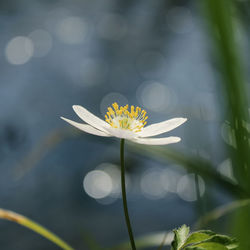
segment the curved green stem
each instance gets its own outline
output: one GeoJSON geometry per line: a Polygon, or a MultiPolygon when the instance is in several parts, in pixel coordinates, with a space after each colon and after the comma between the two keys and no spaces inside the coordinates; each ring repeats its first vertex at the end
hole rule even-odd
{"type": "Polygon", "coordinates": [[[70,246],[64,241],[57,236],[56,235],[37,223],[21,215],[8,210],[2,209],[0,209],[0,219],[4,219],[7,220],[12,221],[30,229],[31,230],[41,235],[47,239],[51,241],[58,246],[65,250],[72,250],[74,249],[70,246]]]}
{"type": "Polygon", "coordinates": [[[127,204],[126,191],[125,173],[124,153],[124,148],[125,140],[123,139],[121,139],[120,148],[120,152],[121,170],[121,181],[122,195],[124,212],[126,223],[131,244],[132,250],[136,250],[132,228],[130,222],[128,210],[127,204]]]}

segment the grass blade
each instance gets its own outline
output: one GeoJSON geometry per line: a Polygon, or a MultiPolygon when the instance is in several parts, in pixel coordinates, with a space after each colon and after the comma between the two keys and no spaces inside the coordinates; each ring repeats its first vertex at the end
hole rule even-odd
{"type": "Polygon", "coordinates": [[[0,219],[3,219],[11,221],[21,225],[28,228],[33,231],[39,234],[52,242],[58,246],[65,250],[72,250],[74,249],[70,246],[64,241],[57,236],[56,235],[37,223],[21,215],[8,210],[2,209],[0,209],[0,219]]]}

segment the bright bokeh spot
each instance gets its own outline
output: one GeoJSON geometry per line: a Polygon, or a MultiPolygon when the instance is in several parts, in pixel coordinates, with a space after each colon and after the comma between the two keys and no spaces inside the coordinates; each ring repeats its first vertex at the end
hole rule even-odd
{"type": "Polygon", "coordinates": [[[27,63],[30,60],[33,55],[34,50],[34,46],[32,41],[30,38],[22,36],[17,36],[10,40],[7,45],[5,51],[5,55],[7,60],[10,64],[19,65],[27,63]]]}
{"type": "Polygon", "coordinates": [[[102,163],[96,168],[99,170],[103,171],[109,175],[111,177],[112,181],[112,190],[109,196],[113,198],[118,198],[116,197],[120,196],[121,191],[120,176],[120,169],[117,165],[110,163],[102,163]]]}
{"type": "MultiPolygon", "coordinates": [[[[177,192],[180,198],[184,200],[189,202],[196,201],[198,197],[196,189],[195,179],[195,175],[193,174],[187,174],[180,178],[177,185],[177,192]]],[[[203,180],[199,175],[198,178],[198,183],[201,197],[203,195],[205,191],[205,184],[203,180]]]]}
{"type": "Polygon", "coordinates": [[[83,186],[86,193],[93,198],[98,199],[100,199],[108,196],[112,191],[112,180],[110,176],[105,172],[100,170],[93,170],[86,175],[83,182],[83,186]]]}
{"type": "Polygon", "coordinates": [[[137,94],[137,95],[143,107],[150,110],[157,112],[159,112],[163,111],[167,109],[170,103],[170,94],[168,88],[164,85],[158,82],[147,82],[138,87],[137,94]]]}
{"type": "Polygon", "coordinates": [[[160,181],[165,190],[169,192],[176,193],[177,191],[177,185],[178,181],[181,177],[180,174],[172,170],[168,169],[162,171],[160,181]]]}
{"type": "Polygon", "coordinates": [[[64,19],[58,24],[57,31],[58,36],[61,41],[68,44],[79,44],[83,42],[86,37],[88,30],[88,26],[86,22],[81,18],[79,17],[71,16],[64,19]]]}
{"type": "Polygon", "coordinates": [[[231,146],[234,146],[232,147],[236,148],[236,140],[234,130],[233,130],[228,122],[224,122],[221,127],[221,135],[224,141],[231,146]]]}
{"type": "Polygon", "coordinates": [[[159,199],[164,197],[167,191],[164,188],[161,182],[161,171],[159,170],[149,170],[151,171],[146,171],[142,176],[141,178],[140,185],[142,192],[145,196],[146,197],[150,199],[159,199]]]}
{"type": "Polygon", "coordinates": [[[230,158],[229,158],[225,160],[218,166],[218,171],[224,176],[230,179],[235,182],[237,182],[234,176],[233,171],[232,162],[230,158]]]}
{"type": "Polygon", "coordinates": [[[52,38],[49,32],[48,32],[45,30],[39,29],[34,31],[29,34],[29,38],[32,40],[34,47],[34,57],[42,57],[46,55],[48,53],[52,46],[52,38]]]}

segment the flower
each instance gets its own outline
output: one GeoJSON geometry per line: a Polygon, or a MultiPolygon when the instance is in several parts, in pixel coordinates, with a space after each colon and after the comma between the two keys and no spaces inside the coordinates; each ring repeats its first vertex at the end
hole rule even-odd
{"type": "Polygon", "coordinates": [[[127,139],[140,144],[155,145],[163,145],[180,142],[181,138],[173,136],[160,138],[150,138],[153,136],[159,135],[174,129],[184,123],[188,119],[184,118],[175,118],[161,122],[157,123],[144,127],[148,118],[146,115],[146,111],[138,107],[131,106],[130,111],[128,105],[119,107],[118,103],[113,103],[112,107],[108,107],[107,115],[106,113],[105,117],[105,121],[99,118],[93,114],[83,107],[78,105],[73,105],[73,109],[76,113],[86,124],[76,122],[63,117],[60,117],[70,124],[79,129],[90,134],[106,137],[111,137],[113,136],[118,138],[127,139]]]}

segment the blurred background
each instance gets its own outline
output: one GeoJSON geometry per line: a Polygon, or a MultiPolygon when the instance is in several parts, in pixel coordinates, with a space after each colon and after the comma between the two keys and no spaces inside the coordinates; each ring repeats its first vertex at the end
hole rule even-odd
{"type": "MultiPolygon", "coordinates": [[[[112,138],[101,138],[81,133],[61,120],[60,116],[79,121],[72,109],[73,104],[81,105],[103,119],[108,106],[115,101],[122,105],[128,104],[141,106],[148,112],[149,124],[176,117],[188,117],[188,122],[168,134],[182,137],[181,143],[159,148],[126,144],[126,155],[128,202],[131,220],[136,237],[158,232],[166,232],[185,223],[193,228],[199,219],[215,208],[233,201],[249,197],[249,110],[248,95],[250,87],[248,73],[249,2],[244,0],[233,1],[155,0],[132,1],[112,0],[50,0],[30,0],[20,1],[0,1],[0,164],[1,168],[0,183],[0,207],[20,213],[38,222],[57,234],[77,249],[89,249],[96,244],[108,247],[128,240],[124,218],[120,191],[119,140],[112,138]]],[[[0,220],[0,248],[5,250],[22,249],[58,249],[55,245],[32,232],[13,223],[0,220]]],[[[235,212],[202,224],[202,228],[233,235],[245,223],[237,225],[235,212]]],[[[247,219],[249,207],[243,218],[247,219]]]]}

